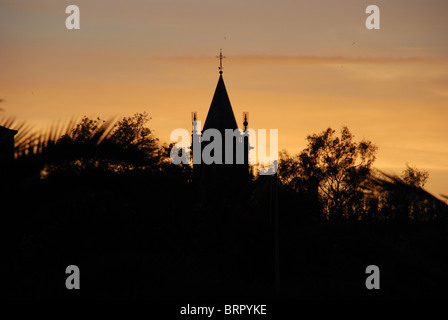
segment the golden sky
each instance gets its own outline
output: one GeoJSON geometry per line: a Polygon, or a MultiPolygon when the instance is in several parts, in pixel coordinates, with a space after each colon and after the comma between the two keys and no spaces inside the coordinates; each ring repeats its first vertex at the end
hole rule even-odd
{"type": "Polygon", "coordinates": [[[69,0],[0,0],[0,92],[2,116],[13,116],[20,120],[26,120],[40,128],[49,126],[55,121],[86,115],[94,117],[128,116],[146,110],[152,118],[150,125],[161,142],[169,142],[170,132],[176,128],[190,129],[190,111],[197,111],[201,120],[205,119],[218,78],[218,61],[215,57],[223,47],[224,56],[224,78],[237,120],[241,127],[243,111],[250,111],[250,128],[279,129],[279,146],[295,153],[306,147],[306,135],[347,125],[357,139],[367,138],[380,147],[375,167],[400,173],[407,163],[431,171],[427,188],[436,194],[448,194],[448,81],[448,1],[444,0],[275,0],[230,0],[226,1],[202,0],[160,0],[69,0]],[[67,30],[65,26],[65,8],[72,4],[79,6],[81,14],[81,30],[67,30]],[[366,30],[366,7],[371,4],[378,5],[381,11],[381,30],[366,30]]]}

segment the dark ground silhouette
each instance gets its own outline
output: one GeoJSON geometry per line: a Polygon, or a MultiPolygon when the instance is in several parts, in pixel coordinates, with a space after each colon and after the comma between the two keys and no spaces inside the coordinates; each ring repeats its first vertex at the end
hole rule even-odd
{"type": "MultiPolygon", "coordinates": [[[[2,179],[0,194],[2,218],[2,240],[4,247],[2,262],[6,283],[1,287],[6,297],[21,298],[260,298],[448,298],[446,288],[448,284],[448,226],[443,217],[429,221],[386,219],[325,219],[320,204],[309,194],[284,187],[276,177],[258,177],[237,190],[226,184],[225,189],[236,191],[230,197],[216,196],[210,205],[197,203],[197,191],[193,186],[191,169],[167,164],[159,160],[152,149],[143,149],[147,158],[140,158],[142,148],[122,150],[110,141],[89,145],[95,136],[75,142],[77,135],[72,130],[72,136],[43,147],[41,151],[18,157],[2,179]],[[381,290],[367,290],[365,286],[365,268],[373,263],[381,269],[381,290]],[[76,264],[81,270],[81,290],[67,290],[65,286],[65,267],[76,264]],[[280,290],[276,291],[275,244],[275,213],[279,216],[279,240],[280,290]],[[61,156],[61,151],[80,161],[78,166],[61,156]],[[50,163],[49,174],[43,178],[41,169],[50,163]]],[[[144,146],[152,145],[153,140],[144,140],[144,146]]],[[[126,144],[139,146],[137,140],[126,144]]]]}

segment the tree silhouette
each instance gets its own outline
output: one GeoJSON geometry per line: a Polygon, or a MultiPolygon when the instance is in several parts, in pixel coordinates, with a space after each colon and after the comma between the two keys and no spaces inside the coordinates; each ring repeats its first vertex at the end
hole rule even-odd
{"type": "Polygon", "coordinates": [[[277,175],[281,186],[288,189],[293,191],[298,192],[302,191],[303,184],[302,177],[302,171],[300,167],[300,160],[298,155],[292,155],[286,150],[281,150],[279,153],[279,161],[277,175]]]}
{"type": "Polygon", "coordinates": [[[156,149],[158,140],[153,136],[150,128],[146,126],[148,121],[151,119],[146,112],[142,113],[137,113],[132,117],[125,117],[116,124],[113,131],[112,136],[113,140],[117,143],[122,145],[124,149],[135,146],[139,149],[144,150],[151,152],[156,149]]]}
{"type": "Polygon", "coordinates": [[[415,186],[418,187],[423,188],[427,181],[429,176],[429,172],[422,170],[417,169],[416,167],[410,166],[407,163],[406,166],[407,167],[402,173],[402,177],[403,181],[411,186],[415,186]]]}
{"type": "Polygon", "coordinates": [[[448,207],[440,200],[422,188],[430,175],[428,172],[407,165],[407,168],[403,171],[401,176],[388,174],[380,171],[378,175],[372,178],[373,185],[369,188],[375,192],[379,200],[378,214],[386,219],[402,222],[411,220],[418,221],[428,221],[437,219],[447,212],[448,207]]]}
{"type": "Polygon", "coordinates": [[[85,117],[70,130],[59,138],[56,142],[46,141],[46,148],[42,152],[45,158],[46,170],[47,175],[59,173],[76,173],[80,170],[95,170],[99,172],[121,172],[139,169],[155,170],[164,162],[165,150],[158,143],[158,139],[153,136],[147,124],[150,119],[146,113],[137,113],[131,117],[126,117],[112,125],[111,121],[107,122],[100,119],[92,119],[85,117]]]}
{"type": "Polygon", "coordinates": [[[297,191],[302,191],[318,197],[323,206],[324,214],[327,219],[352,218],[358,218],[359,206],[364,195],[362,187],[368,180],[377,149],[369,140],[358,142],[353,141],[353,136],[347,127],[341,127],[340,137],[335,135],[335,130],[329,128],[321,133],[307,136],[308,146],[296,156],[291,156],[283,151],[280,156],[279,175],[280,181],[297,191]]]}

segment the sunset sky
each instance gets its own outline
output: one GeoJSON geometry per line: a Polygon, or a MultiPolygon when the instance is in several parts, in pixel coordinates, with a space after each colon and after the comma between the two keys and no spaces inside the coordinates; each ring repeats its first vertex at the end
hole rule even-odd
{"type": "Polygon", "coordinates": [[[242,111],[250,112],[250,128],[279,129],[279,147],[295,153],[306,147],[306,135],[347,125],[357,140],[367,138],[379,147],[375,167],[400,174],[407,163],[430,171],[427,189],[435,194],[448,193],[448,0],[246,0],[208,1],[164,0],[69,0],[0,0],[0,81],[1,117],[15,117],[35,125],[36,129],[49,127],[52,123],[86,115],[94,117],[129,116],[136,112],[147,111],[152,118],[150,125],[159,140],[168,143],[171,131],[177,128],[191,129],[190,112],[197,110],[200,120],[204,121],[218,80],[218,54],[221,47],[225,56],[223,75],[238,124],[242,124],[242,111]],[[81,30],[69,30],[65,28],[66,7],[72,4],[79,6],[81,14],[81,30]],[[381,13],[381,30],[369,30],[365,27],[366,7],[371,4],[379,6],[381,13]]]}

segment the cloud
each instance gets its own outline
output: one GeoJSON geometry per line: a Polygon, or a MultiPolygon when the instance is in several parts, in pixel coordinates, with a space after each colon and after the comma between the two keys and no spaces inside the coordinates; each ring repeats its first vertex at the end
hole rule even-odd
{"type": "MultiPolygon", "coordinates": [[[[248,64],[249,63],[261,63],[276,64],[281,63],[304,64],[405,64],[428,63],[433,63],[448,62],[446,59],[422,57],[354,57],[332,56],[298,56],[276,55],[236,55],[229,58],[233,61],[231,62],[248,64]]],[[[209,56],[202,56],[179,56],[163,57],[157,56],[149,58],[152,59],[161,61],[182,62],[196,62],[207,61],[217,58],[209,56]]]]}
{"type": "Polygon", "coordinates": [[[281,62],[279,63],[286,62],[301,64],[399,64],[422,63],[435,62],[436,59],[423,58],[417,57],[410,57],[406,58],[402,57],[353,57],[331,56],[325,56],[321,57],[317,56],[294,56],[262,55],[244,55],[235,57],[234,59],[246,63],[251,61],[256,62],[274,62],[272,63],[281,62]]]}

